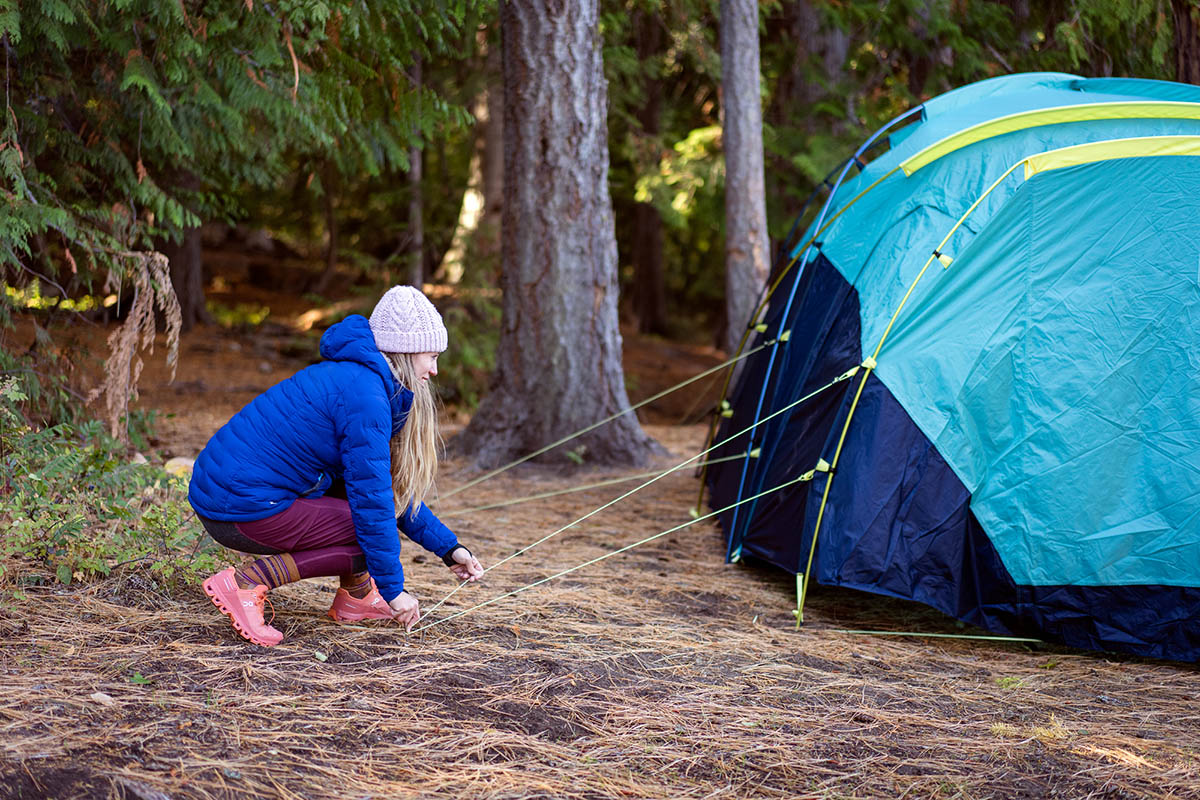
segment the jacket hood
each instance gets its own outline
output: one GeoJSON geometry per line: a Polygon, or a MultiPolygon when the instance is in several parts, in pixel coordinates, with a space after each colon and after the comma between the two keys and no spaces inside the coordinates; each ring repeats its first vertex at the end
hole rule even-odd
{"type": "Polygon", "coordinates": [[[413,401],[412,392],[398,383],[395,379],[376,343],[367,318],[361,315],[351,315],[326,330],[320,341],[320,354],[325,360],[355,362],[367,367],[380,376],[386,389],[392,412],[392,436],[402,429],[413,401]]]}

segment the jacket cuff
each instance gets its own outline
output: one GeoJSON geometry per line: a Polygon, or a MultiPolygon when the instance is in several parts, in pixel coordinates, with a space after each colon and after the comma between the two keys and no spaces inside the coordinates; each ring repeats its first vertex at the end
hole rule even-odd
{"type": "Polygon", "coordinates": [[[453,557],[454,552],[460,548],[466,551],[469,555],[473,555],[468,548],[461,544],[456,544],[441,557],[446,566],[451,567],[458,563],[453,557]]]}

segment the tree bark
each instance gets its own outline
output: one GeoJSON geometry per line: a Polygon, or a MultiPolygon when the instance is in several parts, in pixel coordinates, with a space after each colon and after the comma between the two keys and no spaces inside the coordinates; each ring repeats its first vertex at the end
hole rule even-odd
{"type": "MultiPolygon", "coordinates": [[[[509,0],[500,7],[505,87],[504,203],[502,233],[502,327],[492,385],[468,427],[454,443],[455,451],[472,454],[478,467],[492,467],[539,448],[629,406],[623,380],[617,306],[617,256],[612,205],[607,184],[606,82],[602,71],[597,0],[509,0]]],[[[659,447],[643,433],[633,415],[626,415],[545,455],[542,460],[642,464],[659,447]]]]}
{"type": "Polygon", "coordinates": [[[769,267],[764,178],[758,30],[758,3],[754,0],[720,0],[721,21],[720,25],[723,98],[723,134],[726,169],[725,185],[726,257],[726,306],[727,324],[724,339],[725,350],[732,354],[736,349],[767,279],[769,267]]]}
{"type": "Polygon", "coordinates": [[[1200,85],[1200,4],[1193,0],[1172,0],[1175,28],[1174,40],[1176,55],[1176,81],[1200,85]]]}

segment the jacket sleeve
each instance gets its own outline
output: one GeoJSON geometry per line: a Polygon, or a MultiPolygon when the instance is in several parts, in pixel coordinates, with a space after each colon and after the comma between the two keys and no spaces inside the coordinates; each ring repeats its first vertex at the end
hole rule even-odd
{"type": "Polygon", "coordinates": [[[390,410],[382,393],[366,393],[360,391],[343,393],[342,400],[344,410],[339,438],[339,449],[344,471],[345,484],[357,540],[365,556],[368,569],[382,597],[389,602],[404,590],[404,574],[400,559],[400,543],[395,526],[395,504],[392,486],[389,441],[391,422],[390,410]]]}
{"type": "Polygon", "coordinates": [[[411,507],[397,519],[397,528],[410,539],[441,558],[458,545],[457,537],[425,504],[421,503],[414,516],[411,512],[411,507]]]}

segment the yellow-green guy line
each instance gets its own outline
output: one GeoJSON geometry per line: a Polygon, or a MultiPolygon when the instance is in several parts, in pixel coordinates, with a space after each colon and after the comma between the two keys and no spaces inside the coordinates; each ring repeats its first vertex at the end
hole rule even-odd
{"type": "MultiPolygon", "coordinates": [[[[728,442],[748,432],[758,426],[802,403],[837,384],[850,379],[861,367],[856,365],[823,386],[787,405],[718,443],[713,445],[612,500],[520,549],[485,569],[486,573],[513,559],[623,500],[679,469],[688,465],[728,442]]],[[[463,581],[431,608],[427,613],[437,609],[466,585],[470,581],[463,581]]]]}
{"type": "MultiPolygon", "coordinates": [[[[438,512],[439,517],[461,516],[472,513],[520,504],[593,489],[602,488],[627,482],[652,477],[659,474],[658,470],[633,475],[629,475],[553,491],[549,491],[524,497],[516,498],[480,506],[438,512]]],[[[745,453],[702,461],[694,466],[700,467],[711,464],[743,459],[745,453]]],[[[683,467],[674,467],[669,471],[677,471],[683,467]]]]}
{"type": "Polygon", "coordinates": [[[1044,641],[1036,638],[962,634],[930,633],[922,632],[896,631],[858,630],[832,629],[832,633],[853,635],[894,636],[977,640],[1005,642],[1044,643],[1044,641]]]}
{"type": "Polygon", "coordinates": [[[516,460],[483,475],[443,495],[440,499],[448,498],[551,450],[577,437],[585,434],[681,388],[731,365],[765,348],[777,344],[777,339],[762,344],[755,348],[708,369],[674,386],[664,390],[629,407],[547,445],[516,460]]]}
{"type": "Polygon", "coordinates": [[[773,488],[736,502],[716,511],[704,515],[587,561],[583,563],[508,592],[414,629],[411,633],[419,633],[450,620],[457,618],[581,569],[617,555],[727,511],[739,505],[752,501],[800,482],[811,479],[814,472],[810,471],[805,474],[789,480],[773,488]]]}

